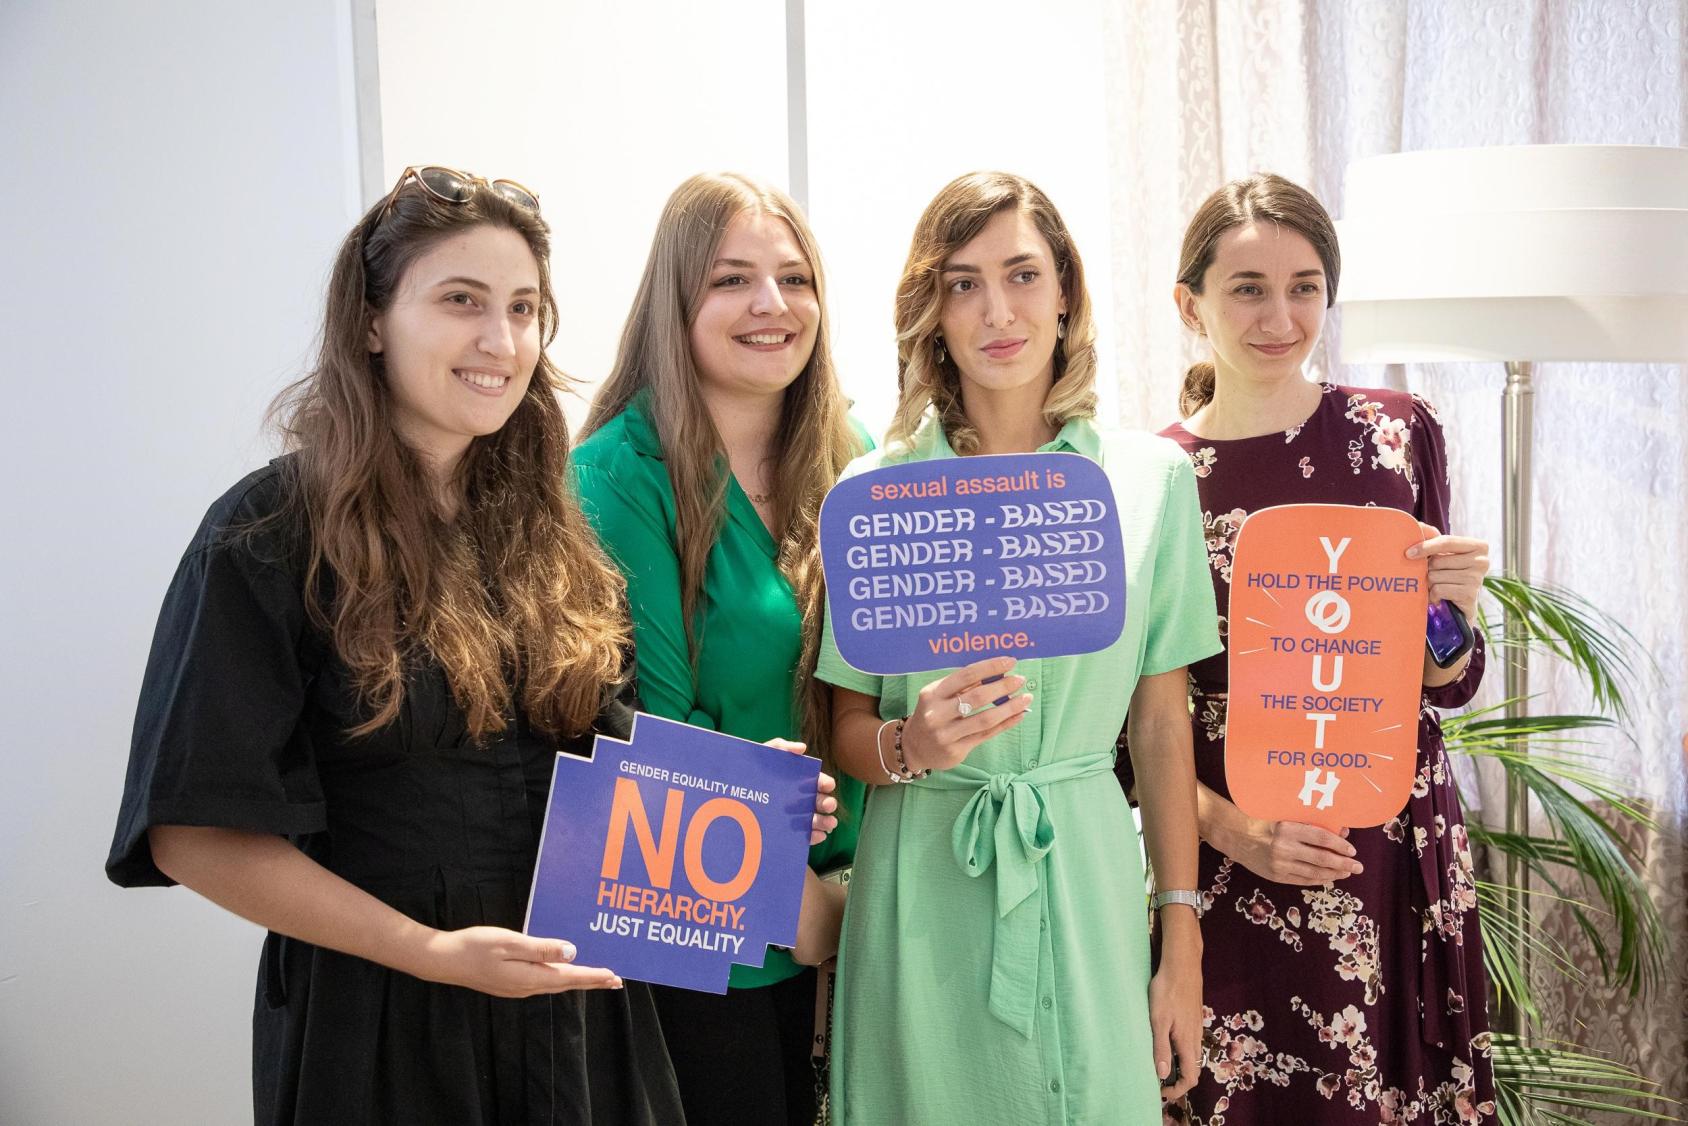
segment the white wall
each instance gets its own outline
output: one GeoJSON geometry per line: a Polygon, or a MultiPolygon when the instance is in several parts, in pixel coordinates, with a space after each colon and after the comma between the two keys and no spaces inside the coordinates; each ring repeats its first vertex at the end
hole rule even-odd
{"type": "MultiPolygon", "coordinates": [[[[731,169],[789,186],[785,2],[747,0],[728,6],[664,0],[614,6],[505,0],[486,22],[463,21],[459,5],[439,0],[378,0],[383,165],[389,186],[407,164],[433,161],[518,180],[536,189],[555,232],[553,262],[562,318],[553,354],[565,370],[594,385],[607,373],[663,201],[678,182],[696,171],[731,169]],[[473,87],[440,81],[451,73],[475,73],[473,87]]],[[[888,420],[896,398],[891,302],[915,219],[937,189],[961,172],[990,167],[1023,173],[1039,183],[1062,210],[1088,263],[1103,362],[1099,383],[1104,418],[1114,412],[1108,183],[1098,0],[1052,0],[1034,21],[1016,0],[977,0],[959,20],[953,7],[886,0],[805,4],[809,212],[827,269],[834,345],[846,390],[876,434],[888,420]]]]}
{"type": "Polygon", "coordinates": [[[0,1123],[228,1123],[250,1118],[249,1025],[260,932],[183,890],[119,891],[101,873],[121,792],[134,703],[158,606],[182,550],[210,501],[273,448],[258,427],[267,400],[306,363],[332,250],[355,216],[355,138],[351,132],[348,0],[292,0],[284,6],[198,0],[137,4],[76,0],[9,0],[0,6],[0,148],[8,163],[0,225],[0,336],[5,343],[0,479],[5,481],[4,532],[0,532],[5,730],[0,749],[0,1123]]]}
{"type": "Polygon", "coordinates": [[[1085,263],[1098,331],[1100,415],[1111,420],[1115,410],[1108,159],[1098,0],[1051,0],[1035,8],[1020,0],[976,0],[963,6],[888,0],[855,0],[847,4],[818,1],[806,4],[810,215],[827,264],[838,365],[846,390],[876,434],[881,433],[896,404],[893,297],[918,215],[941,187],[964,172],[991,168],[1026,175],[1049,195],[1067,222],[1085,263]]]}
{"type": "Polygon", "coordinates": [[[519,181],[535,190],[553,230],[553,271],[561,318],[551,355],[565,371],[586,382],[581,398],[566,403],[571,421],[584,419],[584,405],[611,365],[662,205],[680,181],[699,171],[738,171],[788,186],[785,8],[782,0],[736,0],[731,5],[655,0],[624,4],[510,0],[486,7],[487,19],[464,20],[462,3],[449,0],[377,0],[385,190],[409,164],[438,163],[519,181]]]}

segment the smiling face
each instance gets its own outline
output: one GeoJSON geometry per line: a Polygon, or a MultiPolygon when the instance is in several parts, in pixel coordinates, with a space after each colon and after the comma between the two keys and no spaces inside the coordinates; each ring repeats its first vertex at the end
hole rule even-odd
{"type": "Polygon", "coordinates": [[[968,384],[990,391],[1008,391],[1036,384],[1046,391],[1054,379],[1053,361],[1060,316],[1066,312],[1066,301],[1050,247],[1029,216],[1017,208],[997,212],[977,235],[952,254],[942,266],[943,300],[939,319],[944,346],[961,374],[964,390],[968,384]]]}
{"type": "Polygon", "coordinates": [[[425,456],[438,472],[449,472],[475,437],[495,433],[506,423],[526,393],[540,355],[539,274],[536,259],[522,235],[510,229],[483,225],[452,233],[414,261],[400,279],[390,306],[371,320],[367,347],[384,358],[385,379],[393,401],[395,425],[403,441],[425,456]]]}
{"type": "Polygon", "coordinates": [[[1214,259],[1205,272],[1200,295],[1181,284],[1176,292],[1180,313],[1187,325],[1204,333],[1210,342],[1219,378],[1231,375],[1269,382],[1297,376],[1321,333],[1327,306],[1327,281],[1320,257],[1307,237],[1283,224],[1255,220],[1228,230],[1217,242],[1214,259]]]}
{"type": "Polygon", "coordinates": [[[706,391],[758,395],[780,394],[797,378],[812,355],[822,314],[812,266],[786,221],[758,210],[746,210],[734,218],[728,226],[711,264],[704,292],[688,334],[694,363],[706,391]]]}

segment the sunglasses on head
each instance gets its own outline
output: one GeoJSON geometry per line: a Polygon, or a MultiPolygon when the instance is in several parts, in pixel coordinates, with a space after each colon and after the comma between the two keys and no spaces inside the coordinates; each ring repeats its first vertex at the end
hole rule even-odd
{"type": "Polygon", "coordinates": [[[413,177],[429,195],[443,202],[456,204],[467,202],[481,186],[486,187],[515,205],[537,214],[540,210],[537,194],[513,180],[505,179],[488,180],[462,171],[440,166],[410,166],[405,169],[384,203],[381,214],[384,219],[395,203],[401,191],[413,177]]]}

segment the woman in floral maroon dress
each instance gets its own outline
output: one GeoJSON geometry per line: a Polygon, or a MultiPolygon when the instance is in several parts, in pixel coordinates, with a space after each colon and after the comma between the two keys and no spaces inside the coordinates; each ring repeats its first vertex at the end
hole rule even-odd
{"type": "MultiPolygon", "coordinates": [[[[1445,671],[1426,658],[1415,780],[1407,807],[1384,826],[1333,833],[1309,825],[1251,819],[1229,800],[1223,768],[1227,667],[1223,653],[1191,667],[1200,806],[1206,1039],[1204,1071],[1187,1104],[1168,1117],[1205,1126],[1304,1126],[1328,1123],[1494,1123],[1495,1111],[1484,976],[1471,857],[1434,707],[1463,706],[1475,693],[1484,662],[1481,648],[1445,671]]],[[[1227,608],[1236,530],[1250,511],[1299,502],[1391,506],[1411,513],[1425,525],[1431,599],[1449,599],[1471,616],[1488,561],[1486,543],[1446,535],[1449,491],[1441,424],[1429,404],[1407,393],[1310,383],[1301,372],[1336,290],[1340,261],[1331,219],[1309,192],[1279,177],[1264,174],[1230,184],[1206,200],[1185,233],[1176,298],[1183,321],[1211,344],[1213,362],[1191,368],[1180,400],[1184,421],[1162,431],[1185,449],[1195,466],[1218,605],[1227,608]]]]}

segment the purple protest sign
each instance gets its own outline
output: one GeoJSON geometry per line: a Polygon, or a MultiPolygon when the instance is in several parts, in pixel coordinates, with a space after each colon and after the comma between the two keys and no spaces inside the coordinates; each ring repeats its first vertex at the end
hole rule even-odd
{"type": "Polygon", "coordinates": [[[591,761],[558,755],[525,927],[527,934],[563,938],[577,946],[576,964],[607,967],[626,978],[725,994],[731,964],[762,965],[768,944],[795,944],[820,761],[640,712],[627,743],[599,734],[591,761]]]}
{"type": "Polygon", "coordinates": [[[887,466],[841,481],[828,494],[820,515],[820,540],[832,626],[840,656],[854,668],[880,676],[960,666],[987,656],[1052,657],[1097,651],[1114,643],[1124,629],[1126,596],[1121,532],[1111,484],[1097,463],[1074,453],[1041,453],[938,459],[887,466]]]}

